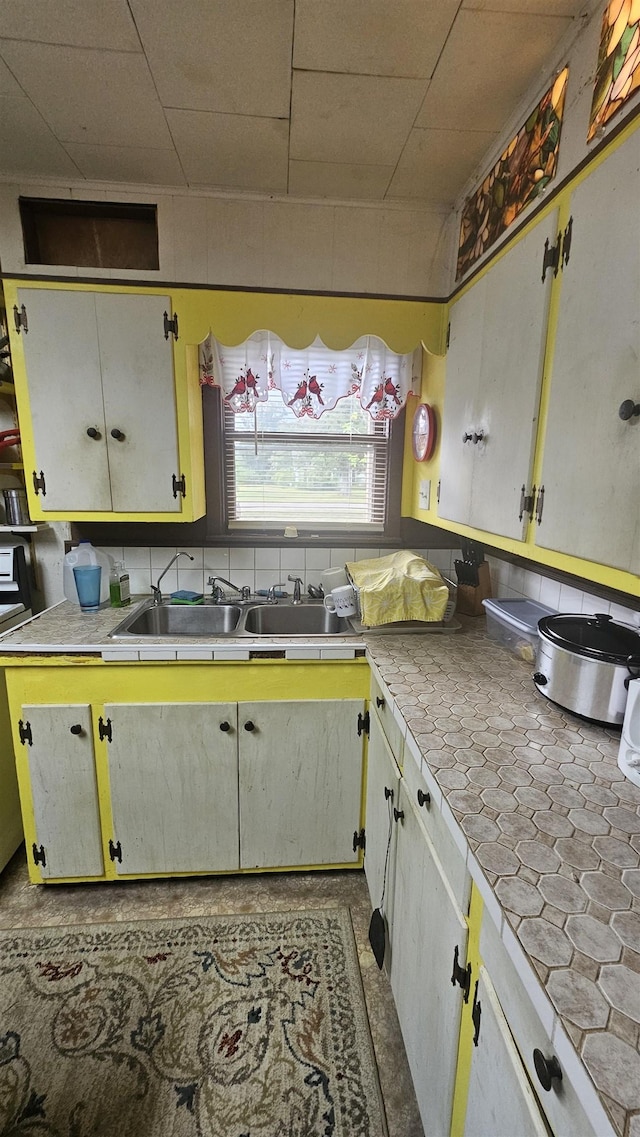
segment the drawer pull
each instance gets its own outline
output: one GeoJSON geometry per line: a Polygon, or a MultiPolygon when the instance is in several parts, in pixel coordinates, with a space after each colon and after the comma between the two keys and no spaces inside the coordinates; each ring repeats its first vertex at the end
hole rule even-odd
{"type": "Polygon", "coordinates": [[[395,806],[393,810],[394,819],[396,822],[404,820],[404,810],[398,810],[395,806]]]}
{"type": "Polygon", "coordinates": [[[251,732],[254,731],[255,727],[253,721],[249,720],[244,723],[244,727],[245,731],[251,732]]]}
{"type": "Polygon", "coordinates": [[[556,1056],[554,1055],[550,1058],[546,1058],[540,1049],[534,1049],[533,1053],[533,1057],[536,1073],[542,1086],[545,1091],[550,1091],[552,1087],[552,1083],[554,1079],[561,1081],[563,1076],[560,1065],[556,1056]]]}
{"type": "Polygon", "coordinates": [[[231,730],[230,725],[228,721],[224,721],[219,724],[219,729],[223,732],[227,732],[231,730]]]}
{"type": "Polygon", "coordinates": [[[83,733],[83,729],[81,724],[75,724],[69,727],[71,734],[78,736],[83,733]]]}
{"type": "Polygon", "coordinates": [[[379,709],[383,708],[385,704],[385,700],[383,697],[377,696],[376,697],[376,704],[379,709]]]}
{"type": "Polygon", "coordinates": [[[431,802],[431,796],[429,792],[425,793],[420,789],[418,789],[417,794],[417,800],[420,807],[426,806],[430,806],[431,802]]]}

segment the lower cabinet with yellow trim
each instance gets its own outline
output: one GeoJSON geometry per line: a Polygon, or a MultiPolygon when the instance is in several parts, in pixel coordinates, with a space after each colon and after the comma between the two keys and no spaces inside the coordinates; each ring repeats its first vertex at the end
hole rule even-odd
{"type": "Polygon", "coordinates": [[[314,867],[358,867],[362,857],[354,841],[362,820],[364,697],[357,697],[368,670],[355,664],[281,665],[152,664],[110,665],[97,661],[80,666],[67,661],[67,665],[8,667],[7,676],[15,752],[31,880],[39,882],[314,867]],[[78,701],[63,701],[63,694],[73,691],[78,701]],[[301,691],[317,697],[290,698],[301,691]],[[355,698],[338,697],[353,690],[355,698]],[[265,698],[249,697],[262,691],[265,698]]]}

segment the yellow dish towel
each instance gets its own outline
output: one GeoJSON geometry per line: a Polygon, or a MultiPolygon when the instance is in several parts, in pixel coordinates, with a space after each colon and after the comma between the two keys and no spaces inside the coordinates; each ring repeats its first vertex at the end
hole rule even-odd
{"type": "Polygon", "coordinates": [[[406,549],[383,557],[347,563],[346,568],[353,582],[360,590],[361,623],[370,627],[400,621],[413,621],[436,622],[442,620],[449,597],[448,589],[437,569],[417,554],[406,549]]]}

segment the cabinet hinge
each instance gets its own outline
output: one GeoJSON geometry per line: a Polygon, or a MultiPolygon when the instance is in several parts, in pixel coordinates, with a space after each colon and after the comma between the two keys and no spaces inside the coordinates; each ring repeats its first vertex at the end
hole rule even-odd
{"type": "Polygon", "coordinates": [[[166,341],[168,339],[170,334],[173,334],[174,340],[178,341],[178,318],[177,313],[173,312],[173,318],[169,318],[168,312],[164,311],[164,336],[166,341]]]}
{"type": "Polygon", "coordinates": [[[519,521],[522,521],[524,513],[531,515],[533,508],[535,496],[535,486],[532,487],[532,492],[527,495],[524,483],[521,488],[519,514],[519,521]]]}
{"type": "Polygon", "coordinates": [[[441,484],[441,480],[438,480],[436,494],[436,498],[438,503],[440,502],[441,484]]]}
{"type": "Polygon", "coordinates": [[[459,950],[457,944],[454,950],[454,952],[451,981],[452,986],[459,985],[463,991],[464,997],[464,1002],[468,1003],[471,981],[471,964],[469,963],[466,968],[461,967],[459,963],[459,950]]]}
{"type": "Polygon", "coordinates": [[[106,718],[106,723],[100,715],[98,724],[99,728],[99,736],[100,740],[104,740],[106,738],[110,743],[112,740],[112,726],[110,718],[106,718]]]}
{"type": "Polygon", "coordinates": [[[28,332],[28,322],[26,309],[24,303],[19,310],[16,304],[13,309],[14,315],[14,322],[16,331],[19,335],[23,329],[26,335],[28,332]]]}
{"type": "Polygon", "coordinates": [[[114,844],[113,840],[109,839],[109,856],[112,862],[118,861],[120,864],[122,861],[122,850],[120,841],[114,844]]]}
{"type": "Polygon", "coordinates": [[[367,711],[363,714],[358,712],[357,721],[357,735],[360,737],[364,731],[368,736],[370,729],[370,718],[369,711],[367,711]]]}
{"type": "Polygon", "coordinates": [[[181,474],[179,478],[174,474],[172,476],[172,483],[173,497],[176,498],[179,492],[184,499],[186,496],[186,482],[185,475],[181,474]]]}
{"type": "Polygon", "coordinates": [[[450,345],[451,330],[451,326],[450,321],[447,326],[446,343],[446,348],[448,349],[450,345]]]}
{"type": "Polygon", "coordinates": [[[472,1011],[471,1015],[475,1030],[474,1031],[473,1042],[474,1046],[478,1046],[480,1032],[481,1012],[481,1003],[478,999],[478,981],[476,981],[474,995],[472,1011]]]}
{"type": "Polygon", "coordinates": [[[33,743],[31,725],[29,721],[23,722],[23,720],[19,720],[19,738],[22,745],[25,745],[26,741],[31,746],[33,743]]]}
{"type": "Polygon", "coordinates": [[[537,499],[535,509],[535,519],[539,525],[541,523],[544,504],[545,487],[541,486],[537,493],[537,499]]]}
{"type": "Polygon", "coordinates": [[[560,232],[558,235],[556,245],[550,246],[548,237],[545,241],[542,270],[542,282],[544,283],[548,269],[552,268],[555,276],[557,276],[560,260],[561,242],[562,240],[560,232]]]}
{"type": "Polygon", "coordinates": [[[37,495],[41,492],[43,496],[46,496],[46,486],[45,475],[41,469],[39,476],[35,470],[33,472],[33,483],[35,494],[37,495]]]}
{"type": "Polygon", "coordinates": [[[46,866],[46,856],[44,846],[40,845],[39,847],[33,842],[32,851],[33,861],[35,865],[41,864],[42,868],[46,866]]]}
{"type": "Polygon", "coordinates": [[[363,827],[359,832],[356,830],[353,835],[353,852],[355,853],[360,847],[364,852],[366,845],[365,830],[363,827]]]}
{"type": "Polygon", "coordinates": [[[568,264],[572,239],[573,219],[571,215],[563,233],[562,244],[561,260],[562,270],[568,264]]]}

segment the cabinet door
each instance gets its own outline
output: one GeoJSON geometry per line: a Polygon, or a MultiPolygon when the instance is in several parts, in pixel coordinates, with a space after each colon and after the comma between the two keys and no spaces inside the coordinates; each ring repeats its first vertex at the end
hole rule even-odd
{"type": "Polygon", "coordinates": [[[170,297],[96,293],[97,323],[113,512],[180,512],[182,499],[173,495],[172,475],[180,476],[178,451],[176,402],[173,368],[173,339],[164,337],[163,314],[172,310],[170,297]]]}
{"type": "Polygon", "coordinates": [[[563,269],[543,463],[544,506],[536,544],[637,573],[640,566],[640,515],[638,505],[640,478],[640,419],[621,420],[617,411],[624,400],[640,401],[640,210],[640,132],[634,133],[576,188],[571,198],[572,238],[569,263],[563,269]]]}
{"type": "Polygon", "coordinates": [[[481,967],[476,990],[476,1000],[480,1005],[481,1014],[478,1045],[473,1047],[464,1133],[465,1137],[550,1137],[550,1133],[529,1082],[494,990],[485,969],[481,967]]]}
{"type": "MultiPolygon", "coordinates": [[[[28,320],[28,331],[20,336],[27,370],[31,424],[37,473],[44,472],[47,492],[37,497],[39,508],[46,512],[70,510],[111,510],[111,499],[94,294],[60,290],[20,288],[18,292],[19,305],[25,304],[28,320]],[[87,430],[96,431],[96,439],[88,435],[87,430]]],[[[26,471],[28,491],[32,493],[32,469],[26,471]]]]}
{"type": "Polygon", "coordinates": [[[446,363],[446,379],[440,454],[440,496],[438,506],[438,516],[457,522],[469,523],[470,515],[473,462],[473,442],[463,440],[464,436],[474,429],[481,365],[481,356],[487,284],[487,279],[484,275],[452,305],[450,312],[450,339],[446,363]]]}
{"type": "MultiPolygon", "coordinates": [[[[393,810],[399,803],[400,773],[377,716],[371,707],[370,712],[370,729],[367,753],[367,775],[365,829],[366,836],[364,866],[372,908],[380,907],[384,891],[384,902],[382,906],[388,929],[388,945],[392,951],[393,937],[393,914],[394,874],[398,826],[394,819],[393,810]]],[[[391,958],[385,955],[385,964],[389,964],[391,958]]]]}
{"type": "MultiPolygon", "coordinates": [[[[43,879],[103,876],[104,869],[90,708],[87,704],[75,705],[26,705],[22,706],[23,722],[29,724],[32,742],[16,747],[17,762],[27,763],[35,826],[35,844],[39,854],[39,870],[43,879]]],[[[27,855],[32,861],[32,850],[28,847],[27,855]]]]}
{"type": "Polygon", "coordinates": [[[105,706],[104,716],[111,721],[111,741],[106,743],[115,844],[120,843],[121,861],[115,861],[118,874],[171,873],[238,869],[237,738],[236,704],[175,704],[121,704],[105,706]]]}
{"type": "MultiPolygon", "coordinates": [[[[467,925],[456,904],[432,845],[423,828],[403,782],[400,795],[400,808],[404,815],[398,837],[396,863],[391,983],[425,1134],[446,1137],[450,1131],[463,994],[460,987],[451,983],[452,967],[456,946],[460,965],[464,966],[467,949],[467,925]]],[[[498,1137],[498,1131],[487,1129],[482,1137],[498,1137]]]]}
{"type": "Polygon", "coordinates": [[[363,740],[357,735],[357,717],[365,708],[362,700],[340,700],[249,702],[238,704],[240,832],[241,868],[251,868],[356,863],[359,855],[353,851],[353,833],[360,828],[363,740]]]}

